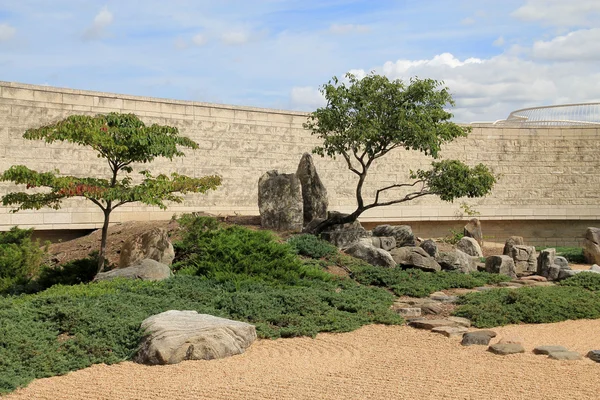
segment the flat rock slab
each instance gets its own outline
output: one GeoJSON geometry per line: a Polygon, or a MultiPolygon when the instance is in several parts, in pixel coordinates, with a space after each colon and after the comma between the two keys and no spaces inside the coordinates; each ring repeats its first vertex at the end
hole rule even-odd
{"type": "Polygon", "coordinates": [[[172,276],[172,273],[170,267],[166,265],[151,259],[145,259],[129,267],[125,268],[119,268],[111,270],[112,271],[98,273],[94,279],[94,281],[99,281],[110,280],[119,278],[150,281],[158,281],[166,279],[172,276]]]}
{"type": "Polygon", "coordinates": [[[520,280],[525,281],[529,281],[546,282],[547,280],[547,278],[539,275],[531,275],[529,276],[521,277],[520,280]]]}
{"type": "Polygon", "coordinates": [[[468,332],[464,334],[462,339],[461,344],[465,346],[474,345],[489,345],[490,340],[496,336],[495,332],[488,330],[479,330],[481,331],[468,332]]]}
{"type": "Polygon", "coordinates": [[[592,350],[587,353],[587,357],[596,362],[600,363],[600,350],[592,350]]]}
{"type": "Polygon", "coordinates": [[[563,346],[555,345],[546,345],[542,346],[539,346],[533,349],[533,353],[536,354],[547,355],[551,352],[565,352],[569,351],[568,349],[563,346]]]}
{"type": "Polygon", "coordinates": [[[443,327],[437,327],[432,329],[431,331],[435,333],[439,333],[442,334],[447,337],[454,337],[461,336],[465,333],[468,332],[468,328],[462,326],[458,326],[450,327],[447,326],[443,327]]]}
{"type": "Polygon", "coordinates": [[[438,327],[454,327],[458,325],[456,322],[451,321],[447,319],[439,319],[435,320],[420,320],[412,321],[408,324],[411,326],[418,329],[422,329],[431,330],[438,327]]]}
{"type": "Polygon", "coordinates": [[[489,351],[495,354],[502,355],[507,355],[512,354],[523,353],[526,351],[521,344],[515,343],[499,343],[493,345],[488,348],[488,352],[489,351]]]}
{"type": "Polygon", "coordinates": [[[450,316],[451,317],[447,317],[447,320],[454,322],[460,326],[468,328],[471,327],[471,322],[470,320],[466,318],[450,316]]]}
{"type": "Polygon", "coordinates": [[[583,358],[582,357],[579,353],[570,351],[554,351],[556,352],[551,352],[547,355],[550,359],[561,360],[580,360],[583,358]]]}
{"type": "Polygon", "coordinates": [[[256,339],[256,331],[254,326],[247,323],[225,319],[205,314],[199,314],[195,311],[181,311],[171,310],[150,317],[143,321],[141,327],[147,333],[134,360],[139,363],[154,365],[175,364],[185,360],[206,360],[217,359],[243,353],[256,339]]]}
{"type": "Polygon", "coordinates": [[[432,303],[425,303],[421,305],[421,309],[423,313],[432,315],[436,315],[442,313],[444,309],[443,308],[440,303],[434,302],[430,302],[432,303]]]}
{"type": "Polygon", "coordinates": [[[421,315],[421,308],[409,307],[404,307],[402,308],[397,308],[396,311],[399,315],[406,317],[420,317],[421,315]]]}

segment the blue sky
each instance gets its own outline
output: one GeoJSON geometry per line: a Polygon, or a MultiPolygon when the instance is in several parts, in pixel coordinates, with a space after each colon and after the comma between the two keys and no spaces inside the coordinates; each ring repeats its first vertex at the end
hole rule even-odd
{"type": "Polygon", "coordinates": [[[478,0],[223,0],[219,1],[187,0],[160,1],[156,0],[0,0],[0,80],[147,96],[274,108],[311,111],[324,103],[317,88],[335,75],[340,76],[349,71],[359,75],[373,70],[393,78],[406,79],[415,76],[444,80],[456,99],[455,118],[459,122],[487,121],[505,118],[513,109],[548,104],[600,101],[600,0],[478,0]]]}

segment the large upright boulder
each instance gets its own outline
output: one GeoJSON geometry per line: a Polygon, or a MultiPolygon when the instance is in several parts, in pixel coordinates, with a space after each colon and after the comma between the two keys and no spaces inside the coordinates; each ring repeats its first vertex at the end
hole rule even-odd
{"type": "Polygon", "coordinates": [[[150,259],[144,259],[128,267],[114,269],[110,271],[98,273],[94,279],[94,281],[112,280],[113,279],[119,278],[150,281],[159,281],[169,278],[172,274],[170,267],[166,265],[150,259]]]}
{"type": "Polygon", "coordinates": [[[476,218],[472,218],[464,227],[464,231],[463,229],[464,236],[473,238],[477,241],[480,246],[483,246],[483,236],[480,221],[476,218]]]}
{"type": "Polygon", "coordinates": [[[456,244],[457,249],[471,256],[478,257],[483,257],[483,253],[481,248],[478,242],[474,238],[465,236],[456,244]]]}
{"type": "Polygon", "coordinates": [[[273,170],[267,172],[259,179],[258,188],[258,199],[259,211],[261,219],[261,226],[268,229],[286,231],[301,232],[303,225],[303,202],[301,184],[296,174],[283,174],[273,170]]]}
{"type": "Polygon", "coordinates": [[[536,251],[534,246],[515,245],[510,248],[510,253],[508,254],[513,260],[515,264],[515,270],[517,274],[537,273],[537,256],[536,251]]]}
{"type": "Polygon", "coordinates": [[[396,263],[390,254],[390,253],[384,250],[362,242],[356,242],[344,250],[347,254],[360,259],[372,265],[388,268],[392,268],[396,267],[396,263]]]}
{"type": "Polygon", "coordinates": [[[500,255],[493,256],[487,257],[485,265],[486,272],[490,273],[494,273],[506,275],[512,278],[516,278],[517,276],[515,271],[515,267],[513,259],[510,256],[500,255]]]}
{"type": "Polygon", "coordinates": [[[512,248],[517,245],[524,245],[524,242],[523,237],[519,236],[510,236],[506,241],[503,250],[503,255],[511,255],[512,248]]]}
{"type": "Polygon", "coordinates": [[[163,228],[155,228],[151,230],[128,240],[124,243],[121,249],[118,267],[125,268],[135,264],[145,259],[151,259],[166,265],[171,265],[175,255],[173,246],[169,239],[167,230],[163,228]]]}
{"type": "Polygon", "coordinates": [[[557,280],[561,269],[559,265],[556,265],[555,261],[556,255],[556,250],[553,248],[549,248],[541,251],[539,254],[537,261],[537,275],[545,277],[549,280],[557,280]]]}
{"type": "Polygon", "coordinates": [[[586,229],[585,237],[583,243],[583,254],[587,262],[591,264],[600,264],[600,228],[590,227],[586,229]]]}
{"type": "Polygon", "coordinates": [[[311,154],[305,152],[300,161],[296,174],[300,181],[303,201],[303,220],[305,225],[317,218],[326,218],[328,205],[327,190],[321,181],[314,164],[311,154]]]}
{"type": "Polygon", "coordinates": [[[410,246],[406,247],[396,248],[390,251],[390,253],[396,263],[404,267],[415,268],[430,272],[435,271],[440,271],[441,267],[434,258],[429,255],[425,250],[420,247],[413,247],[410,246]]]}
{"type": "Polygon", "coordinates": [[[414,235],[410,226],[406,225],[380,225],[375,227],[372,231],[373,236],[384,237],[394,237],[396,240],[396,247],[415,246],[415,239],[414,235]]]}
{"type": "Polygon", "coordinates": [[[256,339],[255,327],[247,323],[221,318],[205,314],[199,314],[195,311],[183,311],[171,310],[146,318],[140,326],[147,333],[134,360],[139,363],[154,365],[175,364],[185,360],[206,360],[217,359],[243,353],[256,339]]]}

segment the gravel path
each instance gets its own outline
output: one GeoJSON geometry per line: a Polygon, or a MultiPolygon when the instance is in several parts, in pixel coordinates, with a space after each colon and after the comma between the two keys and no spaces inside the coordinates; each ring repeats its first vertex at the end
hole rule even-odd
{"type": "Polygon", "coordinates": [[[112,366],[98,365],[60,377],[36,380],[27,387],[7,396],[5,400],[28,399],[46,400],[65,399],[119,400],[148,399],[399,399],[598,399],[600,391],[600,365],[586,358],[580,361],[556,361],[530,353],[534,346],[551,344],[565,346],[584,355],[591,349],[600,349],[600,320],[582,320],[550,324],[510,326],[495,329],[499,334],[495,341],[502,336],[517,336],[523,339],[527,353],[507,356],[498,356],[487,352],[485,346],[462,347],[457,340],[407,327],[367,326],[351,333],[318,335],[316,339],[304,338],[256,341],[243,355],[221,360],[185,362],[177,365],[150,367],[127,362],[112,366]]]}

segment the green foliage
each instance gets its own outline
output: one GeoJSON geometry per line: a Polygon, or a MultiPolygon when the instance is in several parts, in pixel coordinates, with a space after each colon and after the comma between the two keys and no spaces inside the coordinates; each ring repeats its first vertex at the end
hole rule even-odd
{"type": "Polygon", "coordinates": [[[370,285],[387,288],[392,291],[395,295],[400,296],[425,297],[434,292],[452,288],[472,288],[501,282],[511,280],[507,276],[482,272],[476,272],[468,274],[464,274],[457,272],[448,272],[444,271],[436,272],[426,272],[416,269],[409,269],[403,270],[399,268],[388,269],[375,267],[367,265],[349,267],[354,279],[361,284],[370,285]]]}
{"type": "Polygon", "coordinates": [[[36,280],[37,288],[38,291],[44,290],[55,285],[75,285],[92,281],[97,272],[98,258],[97,252],[89,256],[91,257],[71,261],[62,265],[50,267],[51,266],[44,266],[36,280]]]}
{"type": "Polygon", "coordinates": [[[147,317],[170,309],[191,310],[254,323],[260,338],[288,337],[303,335],[313,336],[319,332],[346,332],[370,323],[400,324],[404,321],[389,309],[394,297],[384,290],[360,286],[348,280],[335,281],[301,280],[296,286],[274,285],[254,279],[226,282],[192,276],[177,276],[162,282],[148,282],[119,280],[74,286],[57,286],[36,295],[0,298],[0,394],[28,384],[32,379],[62,374],[98,363],[110,364],[130,359],[135,352],[143,333],[139,324],[147,317]]]}
{"type": "Polygon", "coordinates": [[[108,225],[111,211],[124,204],[135,202],[166,208],[165,201],[182,202],[184,193],[205,193],[210,190],[214,190],[222,183],[219,176],[210,176],[194,178],[174,173],[169,176],[162,174],[154,176],[147,171],[140,171],[142,182],[134,186],[130,175],[133,171],[132,164],[153,162],[158,156],[170,159],[186,155],[177,147],[198,148],[197,144],[188,138],[180,136],[177,128],[157,125],[146,126],[138,117],[132,114],[110,113],[93,117],[80,115],[71,116],[56,123],[35,129],[25,131],[24,138],[32,140],[43,140],[47,143],[63,141],[89,147],[97,152],[97,157],[107,160],[110,171],[108,178],[64,176],[57,170],[49,172],[37,172],[23,165],[12,166],[0,175],[0,181],[10,181],[16,184],[26,185],[27,189],[44,187],[45,191],[36,193],[16,192],[6,194],[2,198],[2,205],[7,206],[18,206],[13,211],[49,207],[59,209],[63,199],[74,197],[83,197],[91,201],[104,212],[104,222],[99,261],[99,266],[103,265],[108,225]],[[120,177],[120,173],[125,173],[125,177],[120,177]]]}
{"type": "Polygon", "coordinates": [[[596,292],[600,292],[600,274],[589,272],[583,272],[561,281],[559,285],[564,286],[577,287],[585,289],[596,292]]]}
{"type": "Polygon", "coordinates": [[[567,320],[584,319],[600,319],[600,293],[587,290],[580,287],[556,286],[513,289],[502,289],[492,290],[480,293],[470,293],[461,298],[461,305],[456,310],[454,314],[458,316],[469,318],[474,326],[481,328],[486,328],[510,324],[527,323],[549,323],[567,320]]]}
{"type": "Polygon", "coordinates": [[[186,216],[180,220],[180,225],[185,229],[181,241],[174,244],[177,256],[173,269],[182,273],[220,279],[224,281],[230,279],[238,279],[237,275],[257,277],[264,280],[292,283],[303,277],[312,277],[325,280],[329,279],[329,275],[321,270],[305,264],[296,256],[289,245],[277,242],[276,237],[269,231],[257,231],[236,225],[228,226],[221,226],[214,218],[186,216]]]}
{"type": "Polygon", "coordinates": [[[23,288],[39,271],[44,261],[46,254],[45,250],[40,245],[39,241],[31,241],[32,229],[25,230],[14,227],[7,232],[0,232],[0,294],[13,293],[20,292],[23,288]]]}
{"type": "MultiPolygon", "coordinates": [[[[556,255],[565,257],[568,261],[574,263],[585,264],[586,262],[585,258],[583,254],[583,249],[580,247],[566,247],[556,246],[558,247],[553,247],[556,251],[556,255]]],[[[536,246],[536,251],[539,252],[550,247],[546,246],[536,246]]]]}
{"type": "Polygon", "coordinates": [[[450,229],[448,235],[442,240],[446,243],[452,244],[454,245],[458,243],[464,236],[464,232],[459,230],[451,229],[450,229]]]}
{"type": "Polygon", "coordinates": [[[296,254],[317,259],[332,255],[338,251],[336,247],[314,235],[308,234],[304,234],[300,235],[296,235],[289,238],[287,242],[292,248],[296,254]]]}

